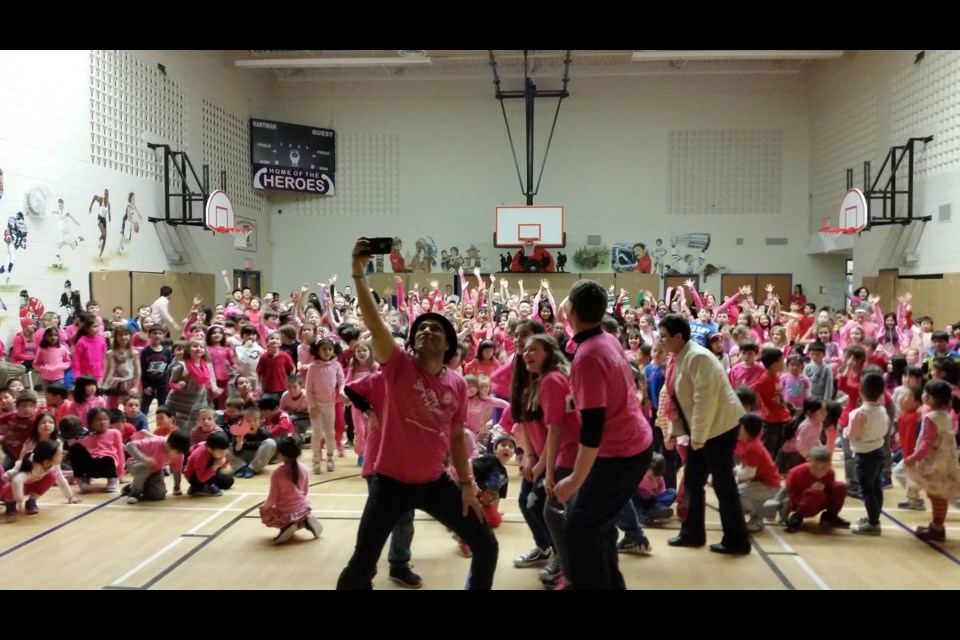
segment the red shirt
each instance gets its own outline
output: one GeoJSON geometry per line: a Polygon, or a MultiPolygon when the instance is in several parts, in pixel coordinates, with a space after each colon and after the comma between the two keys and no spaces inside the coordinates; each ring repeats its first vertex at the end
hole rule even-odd
{"type": "Polygon", "coordinates": [[[839,421],[840,427],[845,427],[848,425],[850,412],[860,406],[860,386],[861,378],[859,374],[855,376],[851,375],[840,376],[837,381],[837,390],[846,394],[848,398],[847,404],[844,408],[839,421]]]}
{"type": "Polygon", "coordinates": [[[258,375],[262,380],[262,385],[264,393],[282,393],[286,390],[287,379],[295,370],[294,363],[287,353],[280,351],[276,355],[272,355],[268,352],[260,356],[256,369],[258,375]]]}
{"type": "Polygon", "coordinates": [[[822,478],[815,478],[810,471],[810,467],[809,463],[804,463],[791,469],[786,478],[786,485],[787,491],[792,503],[796,503],[797,500],[802,493],[816,483],[823,484],[825,488],[835,483],[835,474],[831,468],[822,478]]]}
{"type": "Polygon", "coordinates": [[[273,420],[265,420],[265,426],[273,438],[278,439],[285,435],[296,436],[297,433],[289,416],[286,412],[281,411],[276,414],[273,420]]]}
{"type": "Polygon", "coordinates": [[[756,473],[753,481],[760,482],[771,487],[780,487],[780,477],[773,459],[758,437],[746,442],[738,442],[735,451],[735,456],[739,458],[744,467],[756,468],[756,473]]]}
{"type": "Polygon", "coordinates": [[[478,359],[474,359],[464,367],[464,373],[468,375],[474,375],[478,377],[482,376],[491,377],[501,366],[499,362],[495,360],[485,361],[481,361],[478,359]]]}
{"type": "Polygon", "coordinates": [[[652,270],[652,264],[651,259],[649,255],[645,255],[639,259],[635,271],[637,272],[650,274],[652,270]]]}
{"type": "Polygon", "coordinates": [[[760,416],[765,422],[773,424],[784,423],[791,421],[791,414],[781,402],[782,392],[782,384],[778,376],[771,375],[769,371],[765,371],[753,386],[761,407],[760,416]]]}
{"type": "Polygon", "coordinates": [[[816,318],[812,316],[804,316],[799,319],[798,324],[798,332],[797,339],[802,339],[810,328],[815,322],[816,318]]]}
{"type": "Polygon", "coordinates": [[[640,454],[652,444],[652,432],[649,424],[643,415],[636,397],[636,388],[629,363],[618,340],[612,335],[601,332],[592,335],[579,342],[571,369],[570,384],[575,406],[578,411],[594,408],[605,408],[605,421],[598,456],[604,458],[630,457],[640,454]]]}
{"type": "Polygon", "coordinates": [[[866,365],[874,365],[880,367],[884,374],[886,374],[889,361],[886,355],[881,351],[876,351],[874,354],[866,359],[866,365]]]}
{"type": "Polygon", "coordinates": [[[466,423],[468,399],[466,382],[462,376],[445,368],[440,375],[428,374],[417,367],[416,357],[397,347],[381,370],[385,384],[383,410],[377,413],[380,421],[381,439],[375,472],[404,483],[419,484],[435,481],[446,472],[445,460],[450,449],[451,425],[466,423]]]}
{"type": "Polygon", "coordinates": [[[920,413],[916,411],[904,413],[899,417],[897,423],[898,433],[903,453],[904,458],[911,456],[915,451],[917,442],[920,420],[920,413]]]}

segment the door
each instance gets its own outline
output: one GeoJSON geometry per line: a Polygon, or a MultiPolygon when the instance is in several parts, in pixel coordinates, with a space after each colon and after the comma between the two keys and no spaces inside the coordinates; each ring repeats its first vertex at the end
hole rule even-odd
{"type": "MultiPolygon", "coordinates": [[[[261,297],[261,272],[256,270],[241,270],[235,269],[233,273],[233,288],[238,289],[250,288],[253,296],[261,297]]],[[[232,292],[227,292],[228,295],[232,292]]]]}

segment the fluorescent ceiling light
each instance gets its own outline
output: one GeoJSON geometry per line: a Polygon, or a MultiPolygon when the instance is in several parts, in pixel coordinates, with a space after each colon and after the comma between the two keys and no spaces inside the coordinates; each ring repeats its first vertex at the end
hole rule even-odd
{"type": "Polygon", "coordinates": [[[328,58],[274,59],[239,60],[235,61],[236,66],[254,68],[332,68],[424,65],[431,65],[431,58],[427,57],[421,58],[409,58],[392,57],[388,58],[328,58]]]}
{"type": "Polygon", "coordinates": [[[714,51],[702,50],[652,50],[650,51],[635,51],[632,55],[632,61],[663,61],[696,60],[710,61],[721,60],[804,60],[837,58],[843,55],[843,50],[718,50],[714,51]]]}

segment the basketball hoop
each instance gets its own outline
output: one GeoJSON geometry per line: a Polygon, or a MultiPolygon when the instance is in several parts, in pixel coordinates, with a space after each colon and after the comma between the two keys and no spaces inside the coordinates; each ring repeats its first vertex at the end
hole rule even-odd
{"type": "Polygon", "coordinates": [[[521,244],[524,254],[524,256],[529,258],[534,256],[536,247],[536,240],[529,238],[520,238],[521,244]]]}
{"type": "Polygon", "coordinates": [[[837,250],[839,237],[842,235],[852,235],[857,233],[862,230],[862,227],[849,227],[845,228],[837,227],[827,227],[828,221],[824,219],[824,226],[819,229],[818,232],[823,243],[825,252],[829,253],[837,250]]]}
{"type": "Polygon", "coordinates": [[[234,238],[234,247],[249,245],[249,234],[254,230],[250,227],[230,227],[221,226],[211,228],[214,232],[223,234],[230,233],[234,238]]]}

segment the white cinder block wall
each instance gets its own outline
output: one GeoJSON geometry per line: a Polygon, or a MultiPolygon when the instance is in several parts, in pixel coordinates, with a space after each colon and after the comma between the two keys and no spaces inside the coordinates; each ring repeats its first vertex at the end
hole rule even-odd
{"type": "MultiPolygon", "coordinates": [[[[706,232],[713,236],[707,261],[732,273],[791,272],[815,302],[842,305],[845,260],[839,256],[807,256],[810,222],[809,181],[810,125],[807,82],[803,76],[700,75],[685,77],[625,77],[572,80],[570,97],[563,104],[536,204],[565,204],[569,255],[586,243],[586,235],[600,235],[605,246],[617,241],[652,243],[671,234],[706,232]],[[777,171],[779,192],[775,204],[749,216],[726,213],[758,208],[754,200],[737,201],[742,192],[756,192],[756,185],[723,161],[737,152],[717,145],[741,145],[756,171],[777,171]],[[772,132],[779,139],[779,161],[758,160],[741,133],[772,132]],[[730,172],[712,183],[684,181],[691,168],[713,161],[730,172]],[[709,141],[701,151],[677,155],[678,132],[709,141]],[[700,206],[695,215],[674,214],[678,204],[700,206]],[[787,237],[788,246],[766,246],[768,237],[787,237]]],[[[440,249],[475,243],[495,269],[498,265],[492,243],[495,206],[523,203],[501,113],[489,81],[390,81],[386,82],[277,83],[270,109],[274,119],[336,128],[340,143],[337,196],[327,200],[273,194],[274,232],[274,271],[281,291],[296,286],[305,263],[320,270],[315,276],[347,273],[349,244],[359,235],[400,235],[408,248],[417,237],[432,235],[440,249]]],[[[556,102],[544,100],[537,109],[537,171],[556,102]]],[[[522,101],[511,101],[507,108],[519,153],[523,151],[522,101]]],[[[721,278],[713,275],[706,286],[718,291],[721,278]]],[[[568,262],[568,271],[580,270],[568,262]]]]}
{"type": "Polygon", "coordinates": [[[824,205],[812,214],[814,224],[827,215],[835,216],[840,197],[830,197],[844,186],[844,168],[855,168],[855,186],[862,188],[862,162],[871,159],[875,175],[891,146],[904,144],[909,137],[935,136],[933,141],[919,153],[915,173],[915,215],[932,215],[931,223],[876,228],[856,238],[854,249],[854,281],[877,274],[880,269],[899,268],[902,275],[940,274],[960,271],[957,243],[960,238],[956,220],[960,205],[960,51],[926,51],[922,60],[915,63],[917,51],[856,51],[836,60],[813,65],[810,75],[811,116],[815,135],[811,156],[812,200],[824,205]],[[918,253],[917,264],[907,265],[902,261],[904,253],[918,253]],[[951,220],[941,220],[941,206],[950,205],[951,220]]]}
{"type": "MultiPolygon", "coordinates": [[[[163,214],[163,185],[152,174],[152,156],[140,156],[144,138],[162,139],[177,130],[198,172],[204,161],[204,142],[218,136],[227,113],[246,122],[266,95],[264,78],[236,71],[229,56],[182,52],[0,51],[0,167],[4,174],[4,193],[0,203],[0,223],[24,209],[26,192],[39,186],[47,197],[46,209],[41,216],[27,215],[28,247],[14,251],[15,265],[9,287],[5,285],[7,274],[0,275],[0,294],[8,310],[0,313],[0,336],[9,347],[19,327],[17,310],[21,288],[43,301],[48,310],[57,310],[65,279],[70,279],[85,301],[89,298],[89,272],[101,269],[124,269],[144,271],[191,271],[217,274],[217,297],[224,292],[220,270],[242,268],[247,259],[269,279],[272,265],[264,198],[247,195],[234,201],[238,213],[259,221],[259,252],[253,253],[234,250],[232,238],[180,227],[179,237],[189,254],[189,264],[169,265],[155,229],[145,219],[163,214]],[[63,249],[64,270],[52,268],[60,233],[58,220],[49,214],[61,197],[81,226],[70,229],[85,239],[77,249],[63,249]],[[88,213],[91,197],[110,189],[113,219],[109,224],[103,263],[98,260],[96,211],[88,213]],[[124,255],[116,255],[128,192],[135,192],[137,206],[145,221],[124,255]],[[117,125],[98,129],[98,108],[117,125]],[[208,114],[219,109],[220,122],[204,122],[205,101],[208,114]],[[98,143],[103,164],[96,164],[91,143],[98,143]],[[165,65],[167,77],[158,76],[157,63],[165,65]],[[112,68],[95,71],[94,66],[107,64],[112,68]]],[[[249,148],[241,154],[245,183],[249,184],[249,148]]],[[[8,259],[5,245],[0,245],[0,260],[5,266],[8,259]]],[[[213,182],[219,169],[212,167],[213,182]]]]}

